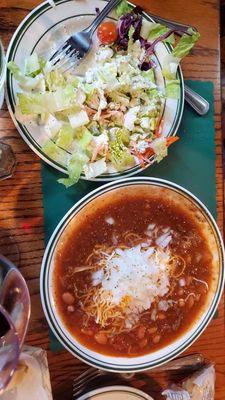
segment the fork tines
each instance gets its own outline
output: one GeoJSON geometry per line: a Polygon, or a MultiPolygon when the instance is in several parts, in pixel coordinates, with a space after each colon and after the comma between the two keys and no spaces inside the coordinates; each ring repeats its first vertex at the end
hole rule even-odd
{"type": "Polygon", "coordinates": [[[100,376],[104,375],[103,371],[97,370],[99,369],[90,368],[76,378],[74,379],[73,386],[73,396],[74,398],[78,395],[85,389],[86,385],[90,383],[91,381],[100,376]]]}
{"type": "Polygon", "coordinates": [[[49,61],[50,61],[53,66],[54,67],[63,71],[61,72],[65,72],[72,68],[72,67],[77,65],[81,57],[79,57],[79,51],[72,46],[69,40],[67,40],[67,41],[63,43],[61,47],[52,55],[49,61]]]}

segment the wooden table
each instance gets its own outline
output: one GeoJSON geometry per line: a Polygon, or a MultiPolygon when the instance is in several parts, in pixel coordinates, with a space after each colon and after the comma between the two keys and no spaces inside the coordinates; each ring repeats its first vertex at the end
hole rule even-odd
{"type": "MultiPolygon", "coordinates": [[[[39,292],[39,275],[41,262],[44,250],[43,215],[40,164],[38,157],[30,150],[20,137],[13,124],[5,104],[3,109],[0,113],[0,138],[11,145],[16,155],[18,163],[16,171],[12,179],[0,182],[0,228],[7,235],[13,236],[17,241],[21,255],[20,264],[20,269],[28,283],[32,304],[32,313],[27,340],[28,344],[45,348],[48,352],[48,358],[53,390],[55,399],[70,399],[65,395],[71,386],[72,378],[87,368],[84,364],[74,358],[66,351],[55,353],[49,352],[49,340],[48,327],[41,306],[39,292]]],[[[219,9],[219,2],[215,0],[166,0],[139,0],[138,3],[155,14],[160,14],[164,17],[173,19],[196,26],[201,34],[201,39],[190,57],[183,62],[183,71],[186,78],[192,79],[213,80],[215,87],[215,114],[217,159],[216,164],[218,223],[221,230],[223,229],[223,186],[222,163],[221,107],[220,88],[219,9]]],[[[225,347],[224,308],[222,299],[219,309],[219,318],[213,320],[200,338],[186,353],[201,352],[207,357],[215,362],[217,375],[216,388],[216,400],[225,400],[225,347]]],[[[32,8],[39,4],[39,0],[0,0],[0,36],[6,48],[13,33],[20,22],[32,8]]]]}

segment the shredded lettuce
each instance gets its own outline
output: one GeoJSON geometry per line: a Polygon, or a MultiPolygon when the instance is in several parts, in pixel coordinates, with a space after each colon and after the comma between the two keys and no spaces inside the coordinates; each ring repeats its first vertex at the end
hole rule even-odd
{"type": "Polygon", "coordinates": [[[59,88],[65,88],[67,84],[66,80],[62,73],[60,73],[58,69],[55,69],[47,73],[45,77],[47,89],[50,91],[54,91],[58,89],[59,88]]]}
{"type": "MultiPolygon", "coordinates": [[[[148,40],[153,42],[155,40],[170,30],[170,29],[163,25],[158,23],[152,23],[150,26],[149,34],[148,36],[148,40]]],[[[168,38],[164,39],[165,42],[173,44],[175,42],[175,38],[173,34],[171,34],[168,38]]]]}
{"type": "Polygon", "coordinates": [[[104,158],[101,159],[95,162],[87,164],[84,166],[84,170],[85,176],[87,179],[91,179],[96,177],[106,172],[107,170],[107,166],[104,158]]]}
{"type": "Polygon", "coordinates": [[[89,118],[87,112],[83,110],[79,111],[74,114],[70,115],[68,115],[69,121],[72,127],[74,128],[78,128],[89,123],[89,118]]]}
{"type": "Polygon", "coordinates": [[[165,137],[155,139],[151,144],[151,147],[153,150],[155,154],[155,158],[157,162],[160,162],[163,158],[167,156],[168,152],[167,142],[165,137]]]}
{"type": "Polygon", "coordinates": [[[155,78],[154,69],[150,69],[147,71],[142,71],[141,73],[144,78],[146,78],[151,82],[155,84],[155,78]]]}
{"type": "Polygon", "coordinates": [[[70,108],[74,98],[74,90],[72,86],[68,86],[65,88],[60,88],[53,92],[47,92],[43,94],[39,93],[18,93],[18,103],[22,114],[41,114],[46,112],[53,113],[64,110],[70,108]]]}
{"type": "Polygon", "coordinates": [[[81,149],[86,150],[91,141],[93,137],[91,133],[87,128],[83,128],[78,136],[78,145],[81,149]]]}
{"type": "Polygon", "coordinates": [[[29,75],[39,73],[41,68],[40,66],[38,57],[36,53],[33,53],[30,57],[25,60],[25,75],[29,75]]]}
{"type": "Polygon", "coordinates": [[[163,64],[163,74],[166,79],[171,80],[175,80],[176,78],[177,69],[180,61],[186,56],[188,55],[190,51],[198,40],[200,36],[199,32],[195,31],[190,28],[188,31],[189,35],[188,34],[184,34],[176,46],[173,50],[172,53],[168,54],[164,57],[163,64]]]}
{"type": "Polygon", "coordinates": [[[48,140],[44,145],[42,148],[43,151],[47,156],[55,161],[60,164],[66,166],[67,162],[68,155],[67,154],[64,150],[58,147],[52,140],[48,140]]]}
{"type": "Polygon", "coordinates": [[[122,0],[116,8],[116,13],[117,17],[121,17],[122,15],[126,15],[125,14],[130,12],[133,8],[132,6],[128,4],[126,0],[122,0]]]}
{"type": "Polygon", "coordinates": [[[124,145],[123,138],[123,133],[121,130],[117,130],[115,140],[111,141],[110,144],[110,159],[115,168],[119,171],[123,171],[125,169],[129,166],[130,167],[134,165],[135,163],[134,157],[131,154],[128,148],[124,145]]]}
{"type": "Polygon", "coordinates": [[[67,178],[62,178],[57,181],[62,184],[67,188],[77,183],[80,178],[82,172],[85,164],[89,161],[89,159],[85,153],[78,150],[71,157],[67,165],[68,173],[69,177],[67,178]]]}
{"type": "Polygon", "coordinates": [[[25,90],[30,90],[35,89],[39,84],[41,79],[42,80],[43,79],[43,75],[41,74],[37,75],[34,77],[25,76],[22,72],[21,70],[15,62],[11,61],[7,64],[9,70],[10,70],[14,77],[18,82],[21,88],[25,90]]]}
{"type": "Polygon", "coordinates": [[[61,128],[57,136],[56,142],[55,142],[57,146],[66,150],[70,150],[69,149],[74,139],[74,129],[69,125],[71,124],[64,124],[61,128]]]}
{"type": "Polygon", "coordinates": [[[177,80],[170,80],[166,82],[166,96],[170,98],[177,99],[179,98],[180,94],[180,81],[176,79],[177,80]]]}
{"type": "Polygon", "coordinates": [[[189,54],[190,50],[194,47],[195,43],[198,41],[200,37],[200,33],[197,31],[195,31],[191,28],[189,28],[188,31],[189,34],[184,34],[181,38],[177,45],[174,49],[172,53],[173,56],[181,60],[182,59],[189,54]]]}

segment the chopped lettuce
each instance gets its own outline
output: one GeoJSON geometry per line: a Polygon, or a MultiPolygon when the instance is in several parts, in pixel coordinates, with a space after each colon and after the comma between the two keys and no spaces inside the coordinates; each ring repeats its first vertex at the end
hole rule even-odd
{"type": "Polygon", "coordinates": [[[141,73],[143,77],[148,79],[151,82],[155,84],[155,76],[154,69],[152,68],[147,71],[142,71],[141,73]]]}
{"type": "Polygon", "coordinates": [[[62,149],[57,146],[52,140],[48,140],[44,145],[42,148],[43,152],[51,159],[62,165],[66,166],[67,162],[67,158],[68,156],[66,152],[62,149]]]}
{"type": "Polygon", "coordinates": [[[85,176],[87,179],[91,179],[96,177],[106,172],[107,170],[107,166],[104,158],[101,159],[95,162],[87,164],[84,166],[84,170],[85,176]]]}
{"type": "Polygon", "coordinates": [[[153,150],[155,154],[155,158],[157,162],[160,162],[163,158],[167,156],[168,153],[167,142],[165,137],[155,139],[151,144],[151,147],[153,150]]]}
{"type": "Polygon", "coordinates": [[[41,74],[37,75],[34,77],[25,76],[20,69],[16,63],[12,61],[9,61],[7,65],[9,70],[10,70],[14,77],[18,82],[20,87],[25,90],[30,90],[34,89],[39,85],[41,80],[43,80],[43,75],[41,74]]]}
{"type": "Polygon", "coordinates": [[[81,110],[72,115],[68,115],[69,121],[72,127],[74,128],[78,128],[89,123],[89,118],[87,112],[83,110],[81,110]]]}
{"type": "Polygon", "coordinates": [[[180,94],[180,82],[177,78],[176,80],[170,80],[166,82],[166,96],[170,98],[177,99],[179,98],[180,94]]]}
{"type": "MultiPolygon", "coordinates": [[[[62,126],[62,122],[60,121],[51,114],[48,114],[46,118],[46,120],[44,126],[45,132],[46,132],[48,137],[51,138],[53,138],[60,130],[62,126]]],[[[44,114],[41,115],[44,117],[44,114]]]]}
{"type": "Polygon", "coordinates": [[[25,60],[25,74],[28,75],[34,74],[34,75],[40,72],[41,67],[40,66],[38,57],[36,53],[33,53],[30,57],[25,60]]]}
{"type": "Polygon", "coordinates": [[[62,178],[57,181],[62,184],[68,188],[78,182],[78,180],[79,180],[85,164],[89,161],[89,159],[85,153],[78,150],[71,157],[67,165],[68,173],[69,177],[67,178],[62,178]]]}
{"type": "Polygon", "coordinates": [[[77,141],[79,147],[84,150],[87,150],[87,148],[91,141],[93,137],[91,133],[87,128],[83,127],[77,135],[78,141],[78,143],[77,141]]]}
{"type": "Polygon", "coordinates": [[[59,88],[65,88],[67,84],[66,80],[62,73],[58,72],[60,71],[56,69],[53,70],[47,73],[45,77],[47,89],[50,91],[54,91],[58,89],[59,88]]]}
{"type": "Polygon", "coordinates": [[[197,31],[195,31],[191,28],[189,28],[188,31],[189,34],[184,34],[181,38],[177,45],[174,49],[172,53],[173,56],[181,60],[182,59],[189,54],[190,50],[194,47],[195,43],[198,41],[200,37],[200,33],[197,31]]]}
{"type": "Polygon", "coordinates": [[[122,0],[116,8],[116,13],[117,17],[120,17],[125,14],[130,12],[133,8],[132,6],[128,4],[126,0],[122,0]]]}
{"type": "Polygon", "coordinates": [[[115,168],[119,171],[122,171],[128,167],[134,166],[135,162],[134,158],[131,154],[128,148],[124,145],[122,137],[122,133],[119,129],[116,134],[116,136],[115,140],[111,141],[110,144],[110,159],[115,168]]]}
{"type": "Polygon", "coordinates": [[[47,92],[42,94],[40,93],[18,93],[18,98],[19,102],[18,103],[22,114],[41,114],[46,112],[53,113],[64,110],[70,107],[73,101],[74,97],[74,89],[70,85],[65,88],[60,88],[53,92],[47,92]]]}
{"type": "Polygon", "coordinates": [[[189,34],[184,34],[176,46],[173,50],[171,54],[167,54],[164,58],[163,63],[163,74],[165,78],[174,80],[175,78],[176,80],[176,74],[179,63],[182,59],[183,58],[188,55],[190,51],[198,40],[200,36],[199,32],[195,31],[194,30],[190,28],[188,31],[189,34]]]}
{"type": "Polygon", "coordinates": [[[57,136],[56,142],[56,145],[68,151],[74,139],[74,129],[69,125],[71,124],[64,124],[61,128],[57,136]]]}
{"type": "MultiPolygon", "coordinates": [[[[148,40],[153,42],[155,40],[170,30],[170,29],[163,25],[158,23],[152,23],[150,27],[149,35],[148,36],[148,40]]],[[[164,39],[165,42],[173,44],[175,41],[174,35],[172,33],[168,38],[164,39]]]]}

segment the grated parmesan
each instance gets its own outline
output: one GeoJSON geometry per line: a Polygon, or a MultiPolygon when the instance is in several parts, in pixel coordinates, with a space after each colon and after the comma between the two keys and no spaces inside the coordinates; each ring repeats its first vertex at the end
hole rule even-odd
{"type": "Polygon", "coordinates": [[[123,305],[124,309],[124,313],[127,317],[127,322],[130,326],[130,315],[137,315],[143,311],[149,309],[156,298],[164,296],[169,290],[169,283],[170,267],[169,263],[171,256],[169,250],[165,248],[155,247],[145,247],[140,244],[131,248],[122,249],[118,248],[110,255],[106,258],[106,266],[92,274],[92,281],[94,286],[101,284],[101,301],[109,303],[111,305],[119,306],[123,305]]]}

